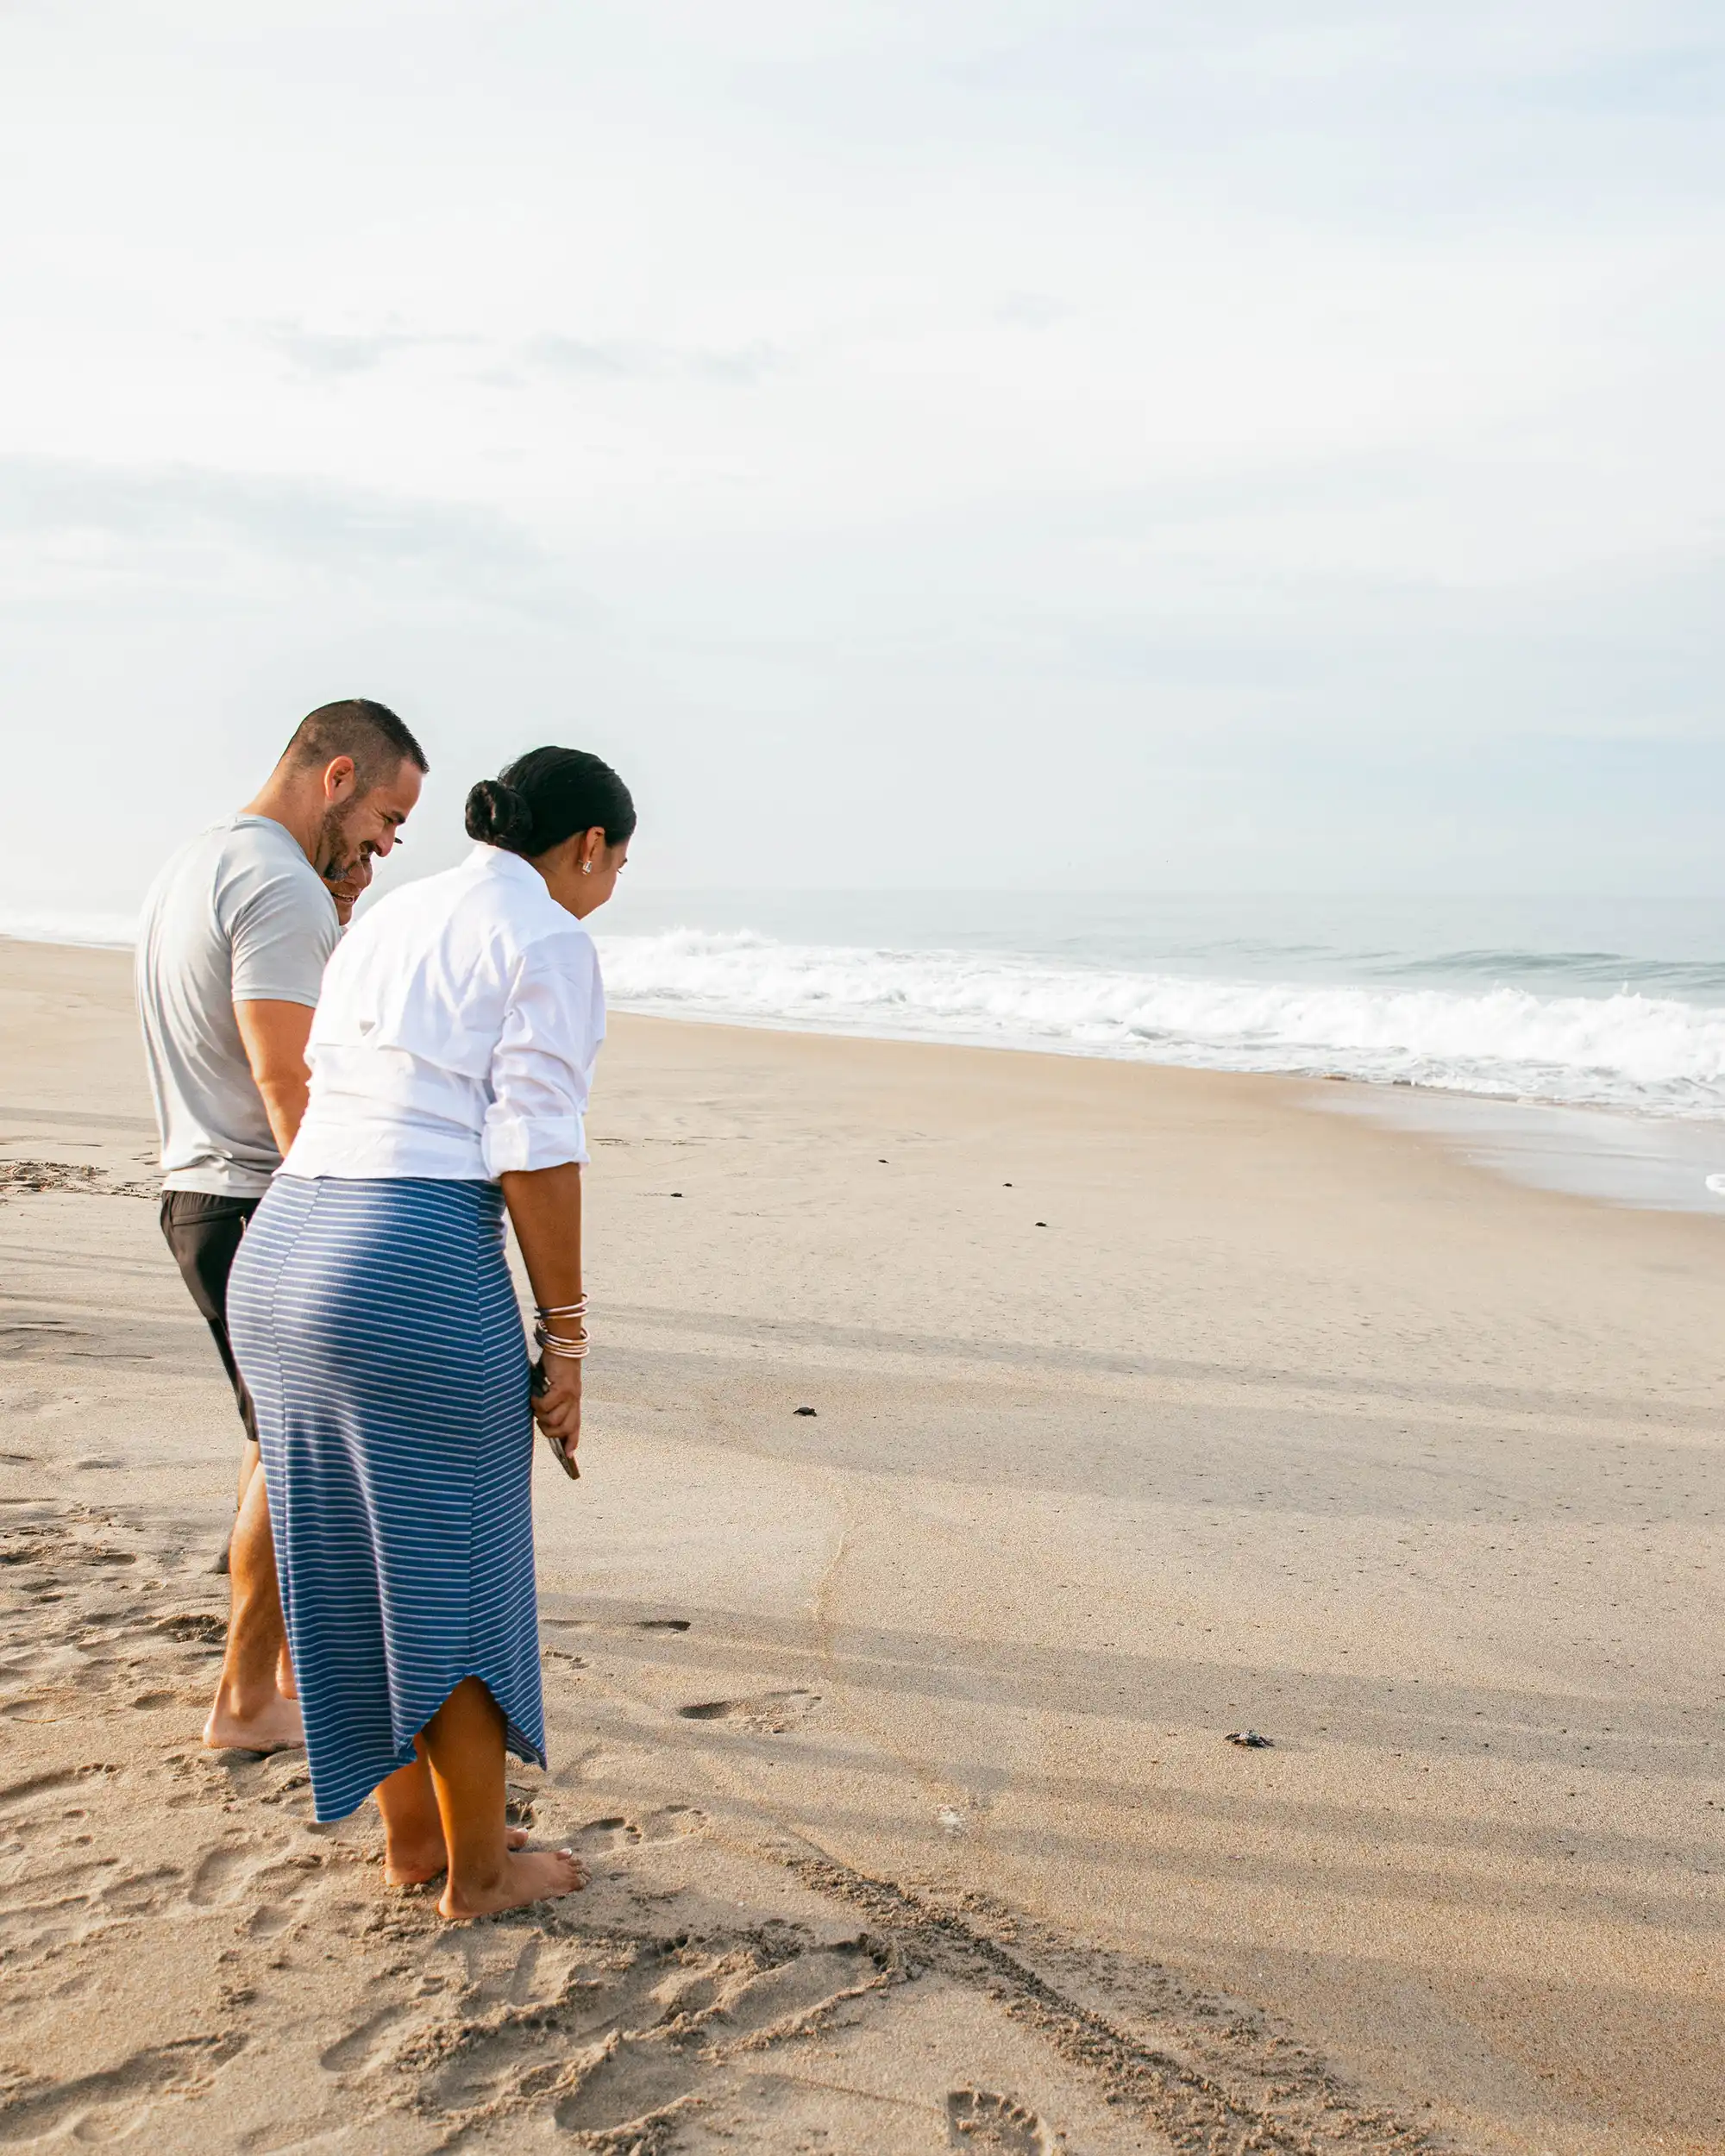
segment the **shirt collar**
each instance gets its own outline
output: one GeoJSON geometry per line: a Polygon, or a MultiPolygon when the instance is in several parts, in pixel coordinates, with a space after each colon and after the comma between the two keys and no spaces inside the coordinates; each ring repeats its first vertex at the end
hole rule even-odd
{"type": "Polygon", "coordinates": [[[543,879],[527,860],[505,849],[477,841],[468,858],[468,867],[527,888],[536,887],[542,893],[546,889],[543,879]]]}

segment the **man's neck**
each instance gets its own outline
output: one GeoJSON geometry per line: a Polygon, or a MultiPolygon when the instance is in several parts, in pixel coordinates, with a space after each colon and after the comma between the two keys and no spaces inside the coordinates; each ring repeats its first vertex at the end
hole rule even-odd
{"type": "Polygon", "coordinates": [[[317,868],[317,846],[323,824],[322,802],[311,803],[300,788],[273,777],[241,813],[264,818],[279,824],[291,834],[313,867],[317,868]]]}

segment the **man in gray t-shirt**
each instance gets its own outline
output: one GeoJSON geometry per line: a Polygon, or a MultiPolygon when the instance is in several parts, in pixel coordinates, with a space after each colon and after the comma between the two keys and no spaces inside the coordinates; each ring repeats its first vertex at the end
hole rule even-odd
{"type": "Polygon", "coordinates": [[[247,809],[183,845],[160,874],[146,899],[137,950],[136,983],[147,1056],[163,1142],[162,1228],[196,1305],[208,1324],[235,1393],[246,1432],[238,1513],[229,1547],[231,1613],[222,1678],[204,1736],[207,1745],[267,1750],[304,1740],[287,1658],[254,1406],[230,1348],[226,1325],[226,1281],[246,1226],[296,1133],[306,1101],[305,1046],[324,965],[375,855],[387,853],[417,799],[426,759],[406,726],[383,705],[355,699],[322,707],[303,721],[266,787],[247,809]]]}
{"type": "Polygon", "coordinates": [[[282,1002],[314,1008],[323,968],[339,937],[336,911],[328,886],[290,830],[272,818],[247,812],[229,818],[183,845],[162,870],[145,902],[136,955],[140,1007],[162,1144],[165,1190],[261,1198],[281,1157],[243,1040],[235,1006],[254,1002],[282,1002]]]}

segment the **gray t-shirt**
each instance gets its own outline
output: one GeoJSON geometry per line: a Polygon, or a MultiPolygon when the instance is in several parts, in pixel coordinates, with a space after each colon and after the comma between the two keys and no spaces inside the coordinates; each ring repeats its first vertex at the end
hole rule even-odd
{"type": "Polygon", "coordinates": [[[213,827],[179,849],[158,876],[145,901],[136,953],[136,989],[162,1144],[166,1188],[253,1197],[266,1191],[281,1159],[239,1034],[235,1002],[271,1000],[316,1006],[324,966],[339,939],[339,924],[330,892],[289,830],[272,819],[242,813],[213,827]]]}

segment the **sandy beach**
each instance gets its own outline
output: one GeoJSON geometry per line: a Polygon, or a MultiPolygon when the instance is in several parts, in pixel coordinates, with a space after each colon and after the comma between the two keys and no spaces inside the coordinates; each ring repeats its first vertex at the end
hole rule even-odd
{"type": "Polygon", "coordinates": [[[197,1739],[221,1643],[236,1421],[215,1356],[157,1232],[152,1126],[123,954],[0,942],[0,1474],[7,1621],[0,1689],[0,2145],[415,2156],[435,2150],[1199,2152],[1420,2150],[1596,2156],[1725,2150],[1719,1390],[1725,1218],[1634,1211],[1498,1181],[1420,1132],[1327,1112],[1317,1084],[614,1017],[595,1092],[587,1229],[595,1339],[579,1486],[543,1462],[536,1495],[551,1771],[517,1774],[519,1815],[593,1860],[584,1896],[467,1928],[381,1883],[375,1813],[315,1827],[302,1758],[205,1753],[197,1739]]]}

